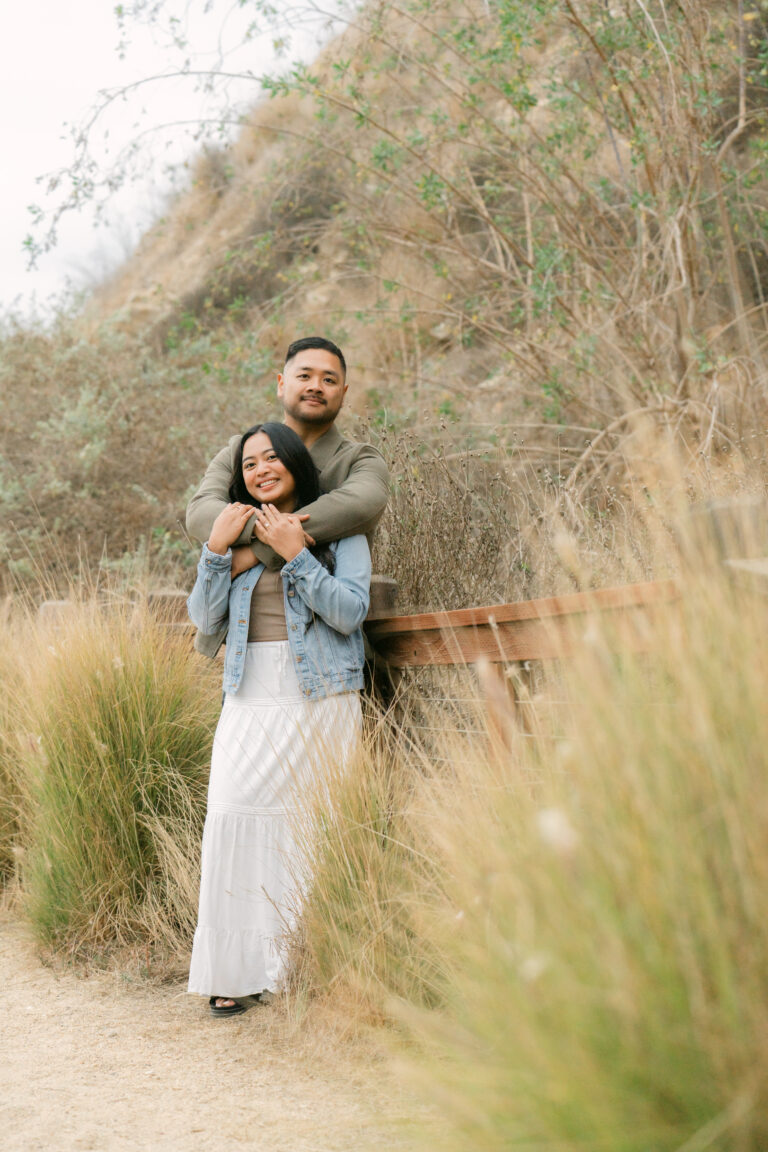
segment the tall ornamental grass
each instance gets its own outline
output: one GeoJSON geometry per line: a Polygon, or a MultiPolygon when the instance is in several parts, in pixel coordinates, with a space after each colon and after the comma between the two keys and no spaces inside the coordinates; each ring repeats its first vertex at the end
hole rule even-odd
{"type": "Polygon", "coordinates": [[[404,731],[385,717],[377,723],[370,719],[357,759],[343,768],[331,758],[295,821],[302,875],[298,886],[302,894],[298,932],[294,940],[294,984],[302,994],[332,994],[335,1003],[345,1003],[353,1017],[380,1022],[386,1019],[393,995],[411,1004],[433,1003],[440,985],[439,960],[428,943],[415,932],[413,907],[428,860],[421,859],[407,815],[408,800],[413,788],[412,766],[403,758],[404,731]]]}
{"type": "MultiPolygon", "coordinates": [[[[386,1012],[403,1028],[406,1074],[441,1115],[440,1147],[448,1152],[555,1152],[703,1152],[759,1152],[768,1146],[768,735],[766,599],[732,588],[709,561],[685,575],[686,600],[655,627],[650,654],[615,653],[600,621],[585,622],[582,651],[553,674],[543,699],[515,713],[494,689],[476,704],[474,738],[459,735],[455,720],[442,714],[444,737],[438,756],[414,753],[413,734],[400,729],[399,746],[385,749],[387,803],[361,802],[379,793],[383,761],[360,760],[357,780],[345,779],[313,834],[321,839],[306,917],[307,949],[327,986],[356,988],[362,1006],[386,1012]]],[[[424,1149],[434,1148],[434,1129],[424,1137],[424,1149]]]]}
{"type": "Polygon", "coordinates": [[[412,1021],[432,1056],[420,1067],[427,1093],[449,1121],[448,1148],[487,1152],[516,1147],[540,1150],[610,1149],[619,1152],[764,1149],[768,1144],[768,805],[765,800],[768,736],[764,601],[737,595],[719,580],[692,590],[682,615],[669,615],[652,658],[610,656],[597,632],[568,670],[569,713],[563,719],[563,738],[547,745],[512,730],[509,752],[458,758],[450,780],[436,776],[423,783],[420,826],[440,863],[443,881],[442,913],[423,920],[426,939],[439,946],[450,967],[444,1010],[412,1021]]]}
{"type": "Polygon", "coordinates": [[[24,752],[25,738],[22,726],[19,722],[20,694],[19,660],[21,636],[9,612],[5,610],[0,617],[0,884],[6,884],[15,874],[20,844],[20,828],[22,808],[21,763],[24,752]]]}
{"type": "Polygon", "coordinates": [[[142,613],[115,606],[106,611],[90,603],[64,617],[52,631],[35,630],[28,721],[33,752],[25,768],[25,852],[22,883],[28,913],[40,939],[60,949],[87,953],[107,945],[140,942],[183,947],[189,940],[194,921],[200,843],[212,735],[220,700],[213,670],[194,659],[188,636],[177,636],[142,613]]]}

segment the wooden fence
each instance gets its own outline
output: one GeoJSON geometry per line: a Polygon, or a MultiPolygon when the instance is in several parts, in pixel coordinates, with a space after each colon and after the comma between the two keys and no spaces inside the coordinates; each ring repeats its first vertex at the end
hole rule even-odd
{"type": "Polygon", "coordinates": [[[583,640],[583,632],[592,613],[599,611],[610,625],[609,633],[634,649],[644,648],[649,639],[654,610],[679,598],[681,589],[675,580],[643,583],[527,601],[441,612],[373,619],[366,624],[366,634],[375,653],[392,668],[481,662],[519,662],[560,657],[572,653],[583,640]]]}

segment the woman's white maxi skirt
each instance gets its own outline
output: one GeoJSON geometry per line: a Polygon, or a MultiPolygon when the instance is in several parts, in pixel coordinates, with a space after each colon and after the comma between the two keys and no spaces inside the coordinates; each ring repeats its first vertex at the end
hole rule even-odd
{"type": "Polygon", "coordinates": [[[356,692],[308,701],[300,691],[287,641],[248,644],[242,682],[237,694],[226,696],[214,741],[203,844],[199,912],[192,953],[188,990],[193,994],[235,997],[280,989],[285,966],[285,948],[280,939],[294,924],[298,901],[298,878],[302,870],[293,830],[303,790],[319,786],[328,768],[343,766],[356,748],[361,722],[360,700],[356,692]]]}

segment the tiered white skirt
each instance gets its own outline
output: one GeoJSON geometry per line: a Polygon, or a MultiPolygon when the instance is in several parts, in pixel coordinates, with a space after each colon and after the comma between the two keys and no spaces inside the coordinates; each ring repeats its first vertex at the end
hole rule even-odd
{"type": "Polygon", "coordinates": [[[294,834],[304,791],[320,787],[326,770],[343,765],[355,751],[362,717],[357,692],[307,701],[298,684],[287,641],[248,644],[243,680],[237,695],[227,695],[214,739],[206,821],[204,826],[199,912],[192,953],[188,989],[191,994],[235,997],[280,990],[285,968],[285,935],[294,925],[300,898],[298,890],[303,871],[294,834]]]}

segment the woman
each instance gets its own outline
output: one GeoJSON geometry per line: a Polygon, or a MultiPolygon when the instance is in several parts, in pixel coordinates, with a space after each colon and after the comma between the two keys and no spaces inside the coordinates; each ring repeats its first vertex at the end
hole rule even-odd
{"type": "Polygon", "coordinates": [[[235,1015],[262,992],[278,992],[285,970],[278,939],[290,923],[296,888],[296,853],[290,819],[302,792],[322,771],[323,763],[347,759],[356,745],[360,727],[359,691],[363,682],[363,645],[361,627],[369,605],[370,555],[364,535],[308,550],[297,510],[320,496],[317,471],[301,439],[283,424],[267,423],[250,428],[241,438],[229,503],[217,518],[200,558],[197,580],[188,602],[189,616],[203,633],[216,633],[229,621],[224,672],[225,700],[214,741],[203,846],[199,913],[190,969],[189,992],[208,996],[213,1015],[235,1015]],[[259,564],[230,581],[231,549],[256,507],[262,510],[260,534],[286,562],[274,573],[259,564]]]}

